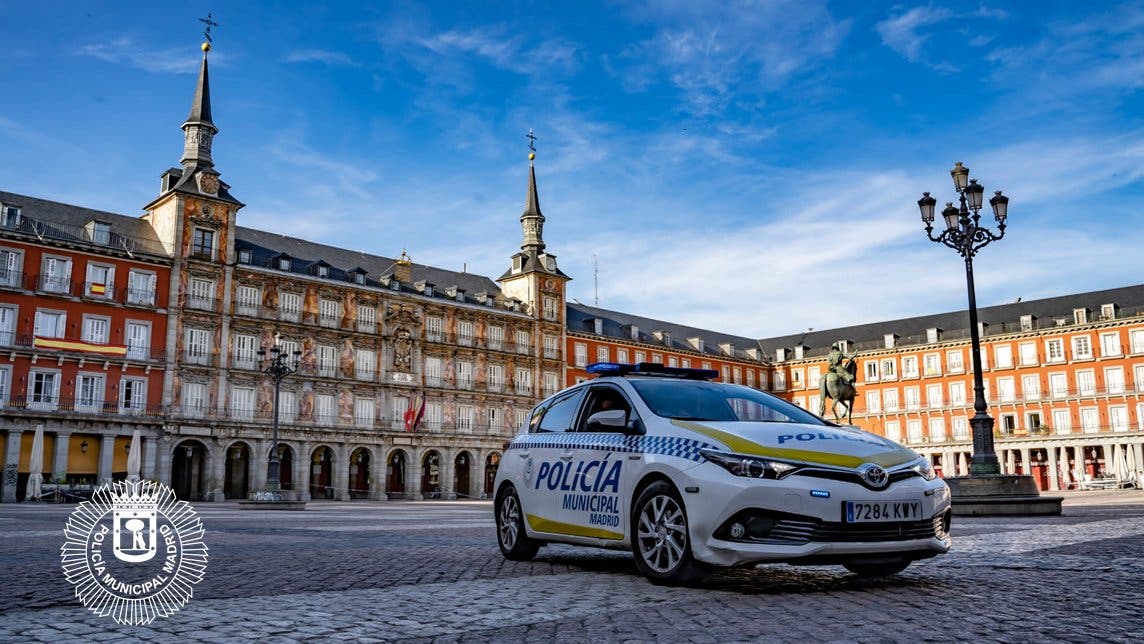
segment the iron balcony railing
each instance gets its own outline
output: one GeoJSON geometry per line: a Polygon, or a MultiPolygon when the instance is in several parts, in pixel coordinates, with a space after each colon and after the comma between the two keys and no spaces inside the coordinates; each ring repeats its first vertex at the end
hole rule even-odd
{"type": "Polygon", "coordinates": [[[166,257],[167,253],[162,244],[156,240],[126,235],[106,230],[55,223],[44,222],[28,216],[21,216],[18,222],[7,218],[0,222],[0,227],[7,231],[33,236],[40,240],[53,240],[77,243],[133,253],[140,253],[166,257]]]}
{"type": "MultiPolygon", "coordinates": [[[[418,434],[448,434],[498,436],[507,437],[512,435],[516,428],[499,424],[495,426],[475,421],[471,424],[460,422],[447,423],[422,419],[415,430],[405,430],[405,419],[389,417],[369,418],[348,414],[314,412],[312,419],[302,420],[295,414],[288,415],[280,412],[279,426],[307,428],[351,429],[418,434]]],[[[230,406],[224,410],[211,409],[198,405],[172,405],[167,407],[167,414],[173,418],[265,426],[273,424],[273,412],[258,410],[240,406],[230,406]]]]}
{"type": "Polygon", "coordinates": [[[124,405],[117,401],[93,400],[85,400],[61,396],[21,396],[0,397],[0,409],[10,412],[49,412],[101,416],[135,416],[158,417],[164,414],[163,406],[146,404],[124,405]]]}
{"type": "Polygon", "coordinates": [[[0,332],[0,348],[15,349],[27,349],[39,352],[43,351],[47,352],[98,356],[98,359],[150,362],[163,362],[166,357],[166,350],[136,345],[115,345],[87,340],[81,337],[69,336],[60,337],[38,336],[31,334],[19,334],[11,332],[0,332]],[[90,346],[91,350],[80,348],[60,348],[46,345],[61,342],[90,346]],[[107,353],[99,349],[123,349],[124,353],[120,355],[107,353]],[[40,338],[40,346],[36,346],[35,339],[40,338]]]}

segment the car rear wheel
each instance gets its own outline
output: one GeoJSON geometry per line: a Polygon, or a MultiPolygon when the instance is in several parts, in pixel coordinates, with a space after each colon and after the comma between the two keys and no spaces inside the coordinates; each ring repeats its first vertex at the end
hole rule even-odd
{"type": "Polygon", "coordinates": [[[524,527],[524,514],[517,494],[512,486],[507,486],[501,490],[496,499],[494,512],[496,523],[499,547],[504,557],[510,560],[523,561],[531,560],[536,554],[540,546],[539,542],[528,537],[524,527]]]}
{"type": "Polygon", "coordinates": [[[709,570],[693,558],[689,538],[688,521],[682,500],[674,487],[666,481],[656,481],[641,491],[633,507],[631,545],[637,566],[641,573],[654,583],[669,584],[683,584],[697,581],[705,576],[709,570]]]}
{"type": "Polygon", "coordinates": [[[862,577],[871,578],[876,578],[890,576],[901,572],[907,568],[912,562],[906,559],[893,559],[882,561],[860,561],[850,562],[843,564],[848,571],[862,577]]]}

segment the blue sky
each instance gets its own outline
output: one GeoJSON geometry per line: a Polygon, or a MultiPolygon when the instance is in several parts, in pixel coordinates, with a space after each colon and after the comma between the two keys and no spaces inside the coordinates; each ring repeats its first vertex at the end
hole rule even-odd
{"type": "Polygon", "coordinates": [[[964,308],[966,290],[959,256],[925,239],[914,201],[927,189],[943,202],[954,198],[947,169],[963,160],[988,190],[1002,189],[1012,197],[1006,238],[984,250],[975,264],[982,305],[1139,283],[1144,162],[1144,4],[1103,2],[784,2],[381,3],[223,2],[210,3],[0,2],[0,24],[5,24],[5,60],[0,69],[0,188],[135,216],[158,193],[160,172],[177,163],[199,60],[200,17],[211,10],[218,23],[211,60],[216,166],[243,202],[239,223],[393,257],[406,247],[415,261],[497,277],[519,246],[527,167],[525,134],[531,126],[539,136],[537,168],[547,245],[571,276],[569,297],[593,303],[592,255],[598,256],[600,306],[742,335],[767,336],[964,308]]]}

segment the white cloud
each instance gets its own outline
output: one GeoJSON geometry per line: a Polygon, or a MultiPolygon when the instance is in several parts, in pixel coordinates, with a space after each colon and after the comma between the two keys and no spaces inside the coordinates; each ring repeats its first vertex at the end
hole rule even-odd
{"type": "MultiPolygon", "coordinates": [[[[77,51],[80,55],[93,57],[107,62],[136,68],[151,72],[189,74],[198,73],[201,61],[200,55],[186,48],[153,49],[137,43],[130,38],[123,37],[108,42],[87,44],[77,51]]],[[[212,62],[218,63],[220,58],[218,54],[212,54],[212,62]]]]}
{"type": "Polygon", "coordinates": [[[342,52],[318,49],[302,49],[290,52],[284,57],[284,61],[290,63],[317,62],[333,66],[353,66],[357,64],[350,56],[342,52]]]}
{"type": "Polygon", "coordinates": [[[578,63],[578,47],[560,38],[543,40],[537,43],[523,36],[504,36],[503,29],[491,28],[476,28],[468,30],[451,30],[426,36],[415,36],[411,38],[412,42],[438,55],[447,57],[459,55],[473,56],[483,59],[500,68],[521,74],[531,74],[558,71],[571,71],[578,63]]]}
{"type": "Polygon", "coordinates": [[[883,43],[912,62],[924,60],[921,49],[930,36],[921,32],[923,28],[942,22],[952,17],[952,13],[947,9],[919,6],[879,22],[874,28],[880,34],[883,43]]]}

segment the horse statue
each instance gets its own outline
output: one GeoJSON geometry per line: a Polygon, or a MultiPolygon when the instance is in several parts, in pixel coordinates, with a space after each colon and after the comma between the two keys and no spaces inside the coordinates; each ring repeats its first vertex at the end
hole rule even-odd
{"type": "Polygon", "coordinates": [[[842,368],[853,377],[851,382],[847,382],[836,372],[830,371],[821,379],[820,390],[820,406],[819,415],[825,417],[826,401],[828,397],[832,400],[831,409],[836,420],[842,422],[837,409],[840,403],[845,406],[846,424],[852,424],[851,420],[853,404],[856,397],[856,387],[852,384],[857,372],[857,365],[853,357],[849,357],[842,368]]]}

